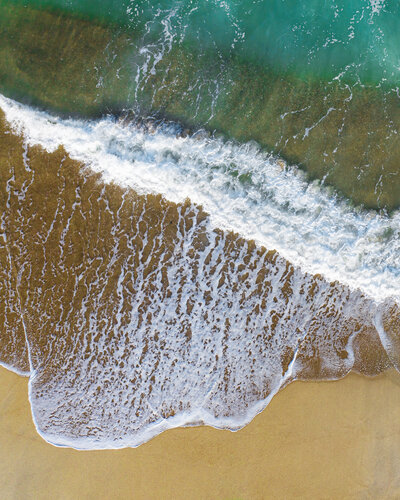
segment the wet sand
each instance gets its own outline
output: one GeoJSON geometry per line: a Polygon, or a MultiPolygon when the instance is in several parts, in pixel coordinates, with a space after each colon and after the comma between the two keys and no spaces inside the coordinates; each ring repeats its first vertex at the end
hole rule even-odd
{"type": "Polygon", "coordinates": [[[158,499],[165,498],[216,499],[309,498],[394,499],[400,497],[400,382],[397,374],[391,373],[371,379],[352,374],[337,382],[294,382],[274,398],[269,407],[244,429],[235,433],[207,428],[180,429],[169,431],[136,449],[113,451],[82,452],[54,447],[46,443],[37,435],[32,422],[27,396],[27,380],[1,368],[0,380],[0,497],[6,499],[82,499],[113,498],[158,499]]]}

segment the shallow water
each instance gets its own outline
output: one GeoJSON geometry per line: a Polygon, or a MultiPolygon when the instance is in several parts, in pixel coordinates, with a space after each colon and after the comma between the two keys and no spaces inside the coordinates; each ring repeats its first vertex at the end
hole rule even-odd
{"type": "Polygon", "coordinates": [[[247,61],[295,72],[302,75],[322,76],[330,80],[344,71],[345,80],[359,78],[364,83],[372,82],[397,84],[399,71],[400,51],[398,47],[396,33],[398,29],[400,8],[396,1],[374,0],[354,0],[347,2],[315,1],[292,3],[286,0],[274,0],[270,2],[248,0],[212,1],[176,1],[168,0],[156,1],[142,0],[133,2],[129,0],[86,1],[56,0],[17,0],[14,4],[26,7],[62,12],[86,19],[120,27],[128,32],[144,33],[157,44],[162,34],[175,44],[180,44],[218,52],[221,58],[234,53],[247,61]]]}
{"type": "MultiPolygon", "coordinates": [[[[239,429],[265,407],[276,392],[294,379],[329,379],[342,377],[352,369],[371,375],[399,364],[398,330],[400,317],[396,297],[385,297],[392,265],[398,273],[397,260],[391,265],[378,250],[377,256],[386,272],[374,274],[365,269],[367,294],[358,289],[311,274],[289,263],[276,252],[217,225],[246,209],[246,204],[227,205],[220,182],[209,179],[208,198],[222,197],[220,217],[211,217],[192,201],[170,202],[153,191],[140,171],[150,171],[149,179],[158,179],[158,165],[168,166],[144,144],[147,137],[156,149],[163,133],[170,148],[175,138],[168,129],[150,133],[132,124],[118,126],[131,133],[129,144],[138,157],[125,159],[112,151],[103,154],[102,147],[116,141],[89,141],[77,122],[60,122],[4,99],[1,106],[19,118],[14,127],[28,126],[33,113],[41,141],[29,134],[26,143],[3,123],[2,144],[2,258],[11,262],[1,293],[10,309],[18,310],[21,320],[18,330],[10,323],[8,310],[3,312],[4,326],[2,360],[20,370],[27,344],[30,374],[30,398],[34,420],[40,434],[54,444],[85,448],[111,448],[136,446],[169,427],[204,423],[222,428],[239,429]],[[103,172],[104,178],[70,159],[59,145],[60,126],[66,149],[75,145],[67,131],[69,127],[78,134],[87,164],[103,172]],[[140,194],[129,187],[120,187],[111,182],[130,165],[134,172],[118,179],[125,186],[139,181],[140,194]],[[29,145],[49,139],[49,153],[29,145]],[[143,137],[135,145],[132,133],[143,137]],[[376,288],[376,295],[367,285],[371,282],[376,288]]],[[[195,157],[200,154],[206,168],[215,168],[203,139],[180,139],[195,157]]],[[[284,185],[289,174],[308,191],[303,180],[270,165],[284,185]]],[[[170,175],[159,180],[171,179],[169,194],[178,192],[178,178],[170,175]]],[[[231,156],[236,146],[220,143],[212,147],[226,148],[231,156]]],[[[357,216],[373,222],[378,215],[362,213],[357,216]]],[[[297,219],[305,211],[289,212],[286,217],[297,219]]],[[[308,196],[323,200],[325,193],[309,192],[308,196]]],[[[279,200],[280,183],[274,182],[275,198],[279,200]]],[[[228,182],[232,174],[219,167],[228,182]]],[[[274,227],[273,219],[266,219],[263,225],[274,227]]],[[[349,208],[343,207],[349,217],[357,217],[349,208]]],[[[310,237],[310,245],[315,256],[318,252],[310,237]]],[[[177,197],[185,198],[185,184],[177,197]]],[[[172,163],[169,170],[183,167],[172,163]]],[[[227,201],[235,193],[227,191],[227,201]]]]}

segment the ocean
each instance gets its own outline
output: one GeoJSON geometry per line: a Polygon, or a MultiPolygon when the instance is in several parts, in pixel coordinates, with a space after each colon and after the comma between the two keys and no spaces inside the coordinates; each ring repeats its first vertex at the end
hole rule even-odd
{"type": "Polygon", "coordinates": [[[293,380],[329,380],[341,378],[352,370],[370,376],[400,365],[400,267],[399,96],[400,50],[396,41],[400,7],[391,1],[311,2],[267,1],[21,1],[0,1],[0,270],[1,364],[29,378],[29,398],[37,431],[52,444],[83,449],[135,447],[167,429],[180,426],[204,425],[239,430],[268,405],[275,394],[293,380]]]}

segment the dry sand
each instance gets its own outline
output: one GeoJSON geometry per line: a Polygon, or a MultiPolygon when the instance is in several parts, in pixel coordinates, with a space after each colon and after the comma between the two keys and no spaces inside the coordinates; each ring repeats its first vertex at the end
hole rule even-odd
{"type": "Polygon", "coordinates": [[[396,499],[400,498],[400,385],[398,375],[393,372],[370,380],[353,374],[338,382],[297,382],[290,385],[273,399],[269,407],[242,431],[234,433],[207,428],[180,429],[169,431],[138,448],[115,451],[82,452],[50,446],[37,435],[32,422],[27,396],[27,380],[1,368],[0,373],[0,499],[7,499],[164,499],[260,499],[268,498],[345,499],[396,499]]]}

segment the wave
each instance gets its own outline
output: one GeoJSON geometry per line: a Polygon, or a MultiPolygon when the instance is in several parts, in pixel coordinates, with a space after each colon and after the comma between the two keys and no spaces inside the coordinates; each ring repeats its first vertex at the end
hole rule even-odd
{"type": "Polygon", "coordinates": [[[400,154],[399,125],[398,59],[395,27],[399,18],[399,7],[388,3],[382,5],[359,0],[320,8],[319,3],[299,4],[288,14],[285,2],[200,2],[194,7],[190,2],[144,1],[128,12],[119,4],[121,17],[127,17],[128,25],[103,24],[99,19],[115,14],[118,9],[109,9],[104,2],[91,2],[91,6],[55,0],[47,2],[32,0],[0,6],[1,50],[4,56],[0,62],[1,83],[0,92],[14,99],[68,116],[98,117],[109,111],[116,115],[126,109],[135,109],[142,117],[156,113],[192,127],[218,131],[241,142],[253,139],[270,151],[282,156],[306,170],[309,177],[322,179],[356,204],[390,211],[399,207],[398,158],[400,154]],[[82,8],[98,14],[97,23],[75,16],[82,8]]]}
{"type": "Polygon", "coordinates": [[[177,124],[135,123],[109,118],[94,122],[59,119],[0,97],[0,105],[8,121],[0,135],[2,156],[0,199],[2,206],[0,259],[9,262],[0,283],[2,326],[2,346],[18,360],[26,348],[30,371],[29,394],[36,429],[50,443],[82,449],[98,449],[137,446],[165,430],[177,426],[205,424],[234,431],[244,426],[288,383],[297,379],[336,379],[353,370],[372,376],[392,366],[400,368],[399,353],[400,312],[395,282],[400,265],[394,252],[398,243],[398,214],[389,217],[350,208],[321,186],[306,184],[300,173],[259,150],[255,144],[242,145],[207,136],[202,130],[188,137],[177,124]]]}
{"type": "Polygon", "coordinates": [[[212,137],[201,130],[191,136],[183,136],[181,127],[177,124],[148,122],[147,126],[110,117],[96,121],[64,120],[27,107],[0,96],[0,106],[15,129],[22,132],[29,145],[40,145],[50,153],[62,145],[71,157],[86,164],[101,174],[106,182],[114,181],[123,186],[130,186],[143,193],[160,193],[177,204],[188,198],[195,203],[202,205],[209,214],[213,226],[238,232],[242,236],[277,251],[284,257],[308,272],[323,274],[327,279],[340,281],[354,289],[359,289],[378,302],[390,297],[399,300],[400,258],[400,211],[388,216],[353,207],[318,182],[307,183],[301,171],[264,152],[254,143],[241,144],[212,137]]]}

